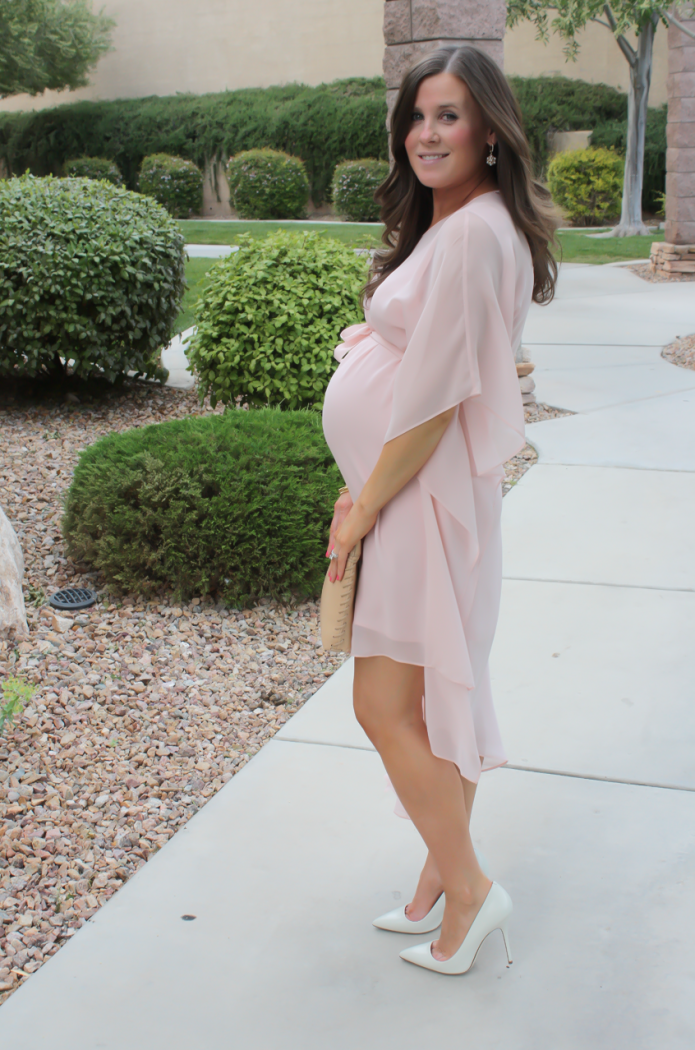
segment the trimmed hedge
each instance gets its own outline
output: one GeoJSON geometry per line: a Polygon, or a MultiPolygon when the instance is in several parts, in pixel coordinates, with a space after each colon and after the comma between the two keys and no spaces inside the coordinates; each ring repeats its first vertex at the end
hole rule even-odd
{"type": "Polygon", "coordinates": [[[203,170],[208,162],[226,159],[248,149],[268,147],[299,157],[305,162],[312,199],[317,206],[325,199],[335,165],[344,158],[368,156],[387,159],[385,86],[382,78],[349,78],[314,87],[298,84],[196,95],[192,94],[92,102],[78,101],[50,109],[18,113],[0,113],[0,152],[11,173],[58,174],[65,159],[84,154],[112,157],[119,167],[129,189],[137,189],[137,176],[143,157],[156,152],[186,157],[203,170]]]}
{"type": "MultiPolygon", "coordinates": [[[[50,109],[17,113],[0,113],[0,153],[11,173],[60,174],[65,159],[85,154],[114,158],[129,189],[137,189],[137,173],[144,156],[157,152],[179,155],[195,162],[201,169],[212,160],[224,160],[250,148],[270,147],[301,158],[305,163],[312,199],[317,206],[327,197],[335,165],[346,159],[365,157],[388,159],[385,89],[383,78],[353,78],[313,87],[298,84],[197,95],[188,94],[97,102],[74,102],[50,109]]],[[[536,175],[545,177],[548,161],[548,133],[555,131],[594,129],[593,145],[622,147],[615,141],[603,141],[603,127],[625,131],[627,95],[603,84],[593,84],[562,76],[527,78],[513,76],[508,79],[518,99],[533,152],[536,175]]],[[[651,173],[647,195],[663,191],[665,182],[665,119],[651,116],[654,135],[648,135],[645,169],[651,173]]]]}
{"type": "Polygon", "coordinates": [[[230,202],[241,219],[298,219],[304,216],[309,196],[309,185],[303,162],[299,159],[282,152],[265,148],[246,151],[230,159],[227,170],[230,193],[230,202]]]}
{"type": "Polygon", "coordinates": [[[579,225],[601,225],[619,215],[621,206],[624,170],[624,160],[612,150],[589,148],[562,152],[555,155],[548,168],[548,183],[553,200],[562,208],[567,219],[579,225]]]}
{"type": "Polygon", "coordinates": [[[0,181],[0,375],[64,377],[66,361],[73,360],[73,373],[84,378],[98,373],[112,382],[130,370],[149,377],[166,378],[166,371],[159,367],[159,350],[171,340],[185,287],[183,237],[173,219],[150,198],[88,178],[36,178],[30,175],[0,181]]]}
{"type": "Polygon", "coordinates": [[[313,233],[279,231],[259,240],[247,235],[239,236],[239,249],[207,272],[205,285],[195,310],[197,329],[189,345],[188,360],[198,374],[201,402],[209,394],[213,408],[219,401],[227,405],[238,398],[252,406],[272,405],[290,409],[305,408],[321,409],[326,388],[337,363],[332,355],[342,329],[363,319],[360,303],[361,291],[367,279],[368,258],[336,240],[313,233]]]}
{"type": "Polygon", "coordinates": [[[228,604],[247,605],[266,595],[285,602],[319,595],[326,568],[325,550],[337,489],[343,483],[323,436],[320,416],[315,412],[246,411],[239,409],[216,415],[188,418],[105,436],[82,452],[67,496],[62,524],[69,556],[100,571],[120,589],[150,595],[164,589],[173,590],[178,600],[214,592],[228,604]]]}
{"type": "Polygon", "coordinates": [[[387,161],[368,159],[360,159],[353,161],[344,161],[336,167],[333,178],[332,189],[333,202],[337,213],[344,216],[351,221],[379,221],[380,209],[374,198],[374,192],[389,174],[389,165],[387,161]]]}
{"type": "MultiPolygon", "coordinates": [[[[663,206],[663,195],[665,191],[667,105],[647,110],[642,202],[644,208],[655,213],[663,206]]],[[[624,156],[626,150],[627,128],[625,120],[602,124],[592,133],[591,146],[610,148],[624,156]]]]}
{"type": "Polygon", "coordinates": [[[201,214],[203,199],[203,176],[199,168],[192,162],[180,157],[158,153],[145,157],[141,165],[138,182],[140,192],[152,197],[168,211],[174,218],[187,218],[190,213],[201,214]]]}
{"type": "Polygon", "coordinates": [[[121,186],[123,181],[120,171],[114,162],[108,158],[90,157],[81,157],[64,162],[64,177],[80,177],[106,181],[117,186],[121,186]]]}

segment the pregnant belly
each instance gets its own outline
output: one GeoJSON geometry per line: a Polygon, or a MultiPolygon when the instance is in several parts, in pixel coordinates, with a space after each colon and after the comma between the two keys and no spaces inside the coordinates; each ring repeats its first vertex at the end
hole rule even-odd
{"type": "Polygon", "coordinates": [[[326,391],[322,415],[324,436],[354,499],[358,497],[381,452],[390,420],[394,380],[399,363],[394,354],[369,339],[351,349],[332,376],[326,391]]]}

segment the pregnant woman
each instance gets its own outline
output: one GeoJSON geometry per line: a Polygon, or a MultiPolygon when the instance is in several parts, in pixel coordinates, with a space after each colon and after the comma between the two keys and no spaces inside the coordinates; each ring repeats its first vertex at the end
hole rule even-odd
{"type": "Polygon", "coordinates": [[[469,834],[469,820],[479,774],[506,762],[493,707],[487,663],[498,616],[501,585],[501,516],[503,464],[524,446],[524,417],[514,358],[531,301],[549,302],[558,270],[549,248],[554,232],[546,194],[532,182],[529,150],[514,97],[499,67],[478,48],[453,46],[436,50],[419,61],[403,79],[391,120],[393,168],[377,194],[386,228],[385,249],[376,255],[365,295],[365,323],[346,329],[334,356],[341,362],[327,388],[323,411],[323,432],[350,491],[337,501],[330,535],[331,579],[342,579],[348,554],[360,538],[364,552],[353,620],[354,705],[357,718],[380,755],[398,797],[401,815],[411,817],[429,852],[412,903],[375,921],[380,928],[422,934],[442,927],[438,939],[401,951],[403,959],[442,973],[465,973],[487,933],[501,928],[507,942],[510,896],[481,871],[469,834]]]}

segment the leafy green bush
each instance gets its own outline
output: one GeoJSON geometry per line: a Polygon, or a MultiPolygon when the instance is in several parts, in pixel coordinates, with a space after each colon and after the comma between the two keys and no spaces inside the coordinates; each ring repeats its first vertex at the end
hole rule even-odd
{"type": "Polygon", "coordinates": [[[245,151],[230,159],[227,169],[227,174],[230,192],[230,202],[242,219],[287,219],[303,217],[309,196],[309,185],[303,162],[297,158],[281,152],[264,148],[245,151]]]}
{"type": "MultiPolygon", "coordinates": [[[[667,105],[648,110],[646,120],[642,202],[643,208],[658,214],[665,188],[667,105]]],[[[592,147],[611,148],[624,156],[626,150],[627,124],[624,120],[605,124],[596,128],[592,134],[591,143],[592,147]]]]}
{"type": "Polygon", "coordinates": [[[611,150],[591,148],[561,152],[555,155],[548,168],[549,187],[553,199],[563,210],[567,219],[577,225],[589,226],[602,224],[616,217],[620,211],[622,195],[624,166],[622,158],[611,150]]]}
{"type": "Polygon", "coordinates": [[[140,169],[139,180],[139,188],[141,193],[151,196],[173,216],[177,218],[186,218],[192,213],[199,214],[202,210],[203,176],[199,168],[192,162],[180,157],[157,153],[144,158],[140,169]]]}
{"type": "Polygon", "coordinates": [[[380,209],[374,198],[374,192],[390,172],[388,162],[374,159],[361,159],[353,161],[345,161],[337,166],[333,177],[332,190],[333,203],[338,214],[346,216],[350,221],[379,221],[380,209]]]}
{"type": "Polygon", "coordinates": [[[512,75],[508,79],[520,106],[526,131],[531,146],[537,177],[546,176],[549,157],[549,135],[556,131],[593,130],[609,122],[626,121],[627,113],[627,95],[605,84],[596,84],[557,75],[526,78],[512,75]]]}
{"type": "Polygon", "coordinates": [[[0,375],[29,376],[65,373],[67,361],[73,360],[73,373],[82,377],[101,373],[110,381],[129,371],[162,378],[166,373],[158,365],[159,351],[171,338],[185,287],[183,238],[174,220],[152,199],[90,179],[24,176],[0,181],[0,375]]]}
{"type": "Polygon", "coordinates": [[[65,161],[63,174],[67,177],[79,177],[105,180],[116,186],[122,185],[123,181],[120,171],[114,162],[106,158],[94,157],[82,157],[65,161]]]}
{"type": "Polygon", "coordinates": [[[186,157],[203,169],[208,162],[226,159],[248,149],[265,147],[280,150],[301,158],[305,164],[315,205],[324,201],[335,165],[346,158],[366,156],[387,158],[385,81],[379,77],[346,79],[313,87],[295,84],[263,88],[251,88],[200,95],[189,94],[92,102],[80,101],[37,111],[0,113],[0,152],[11,173],[58,174],[65,159],[81,155],[112,156],[123,174],[127,188],[137,189],[137,174],[144,156],[158,152],[186,157]]]}
{"type": "Polygon", "coordinates": [[[258,241],[245,234],[239,238],[239,250],[209,271],[195,314],[197,326],[188,354],[189,361],[198,374],[201,401],[209,392],[212,404],[234,402],[238,397],[252,406],[265,404],[292,409],[303,407],[321,408],[325,391],[336,363],[333,354],[341,329],[362,319],[360,294],[367,277],[367,257],[336,240],[313,233],[291,233],[280,231],[258,241]]]}
{"type": "Polygon", "coordinates": [[[281,412],[276,409],[249,411],[238,409],[219,415],[193,417],[108,435],[82,452],[66,502],[63,529],[70,556],[103,572],[108,580],[126,590],[148,594],[170,587],[179,599],[214,592],[230,604],[247,604],[267,595],[282,600],[318,595],[326,569],[325,546],[340,475],[324,439],[319,414],[307,411],[281,412]]]}

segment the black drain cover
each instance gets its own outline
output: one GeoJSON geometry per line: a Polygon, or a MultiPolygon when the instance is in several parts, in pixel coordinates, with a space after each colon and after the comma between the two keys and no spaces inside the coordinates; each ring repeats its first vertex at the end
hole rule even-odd
{"type": "Polygon", "coordinates": [[[95,591],[85,588],[67,588],[56,593],[49,598],[49,604],[56,609],[67,610],[75,610],[89,607],[96,603],[98,597],[95,591]]]}

